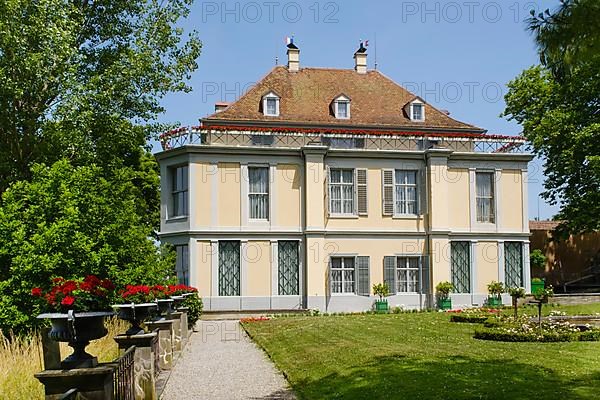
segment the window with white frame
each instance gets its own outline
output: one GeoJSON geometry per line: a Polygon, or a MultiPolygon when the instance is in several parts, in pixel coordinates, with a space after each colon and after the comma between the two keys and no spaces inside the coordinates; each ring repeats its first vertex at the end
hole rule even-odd
{"type": "Polygon", "coordinates": [[[396,291],[398,293],[415,293],[419,291],[419,257],[402,257],[397,257],[396,268],[397,277],[396,282],[397,286],[396,291]]]}
{"type": "Polygon", "coordinates": [[[401,215],[406,214],[417,215],[417,171],[411,170],[395,170],[395,214],[401,215]]]}
{"type": "Polygon", "coordinates": [[[334,101],[334,113],[336,118],[341,119],[350,119],[350,99],[344,96],[338,96],[334,101]]]}
{"type": "Polygon", "coordinates": [[[521,242],[504,242],[504,253],[505,285],[508,287],[523,287],[523,247],[521,242]]]}
{"type": "Polygon", "coordinates": [[[331,292],[338,294],[355,294],[355,257],[332,257],[330,261],[331,273],[331,292]]]}
{"type": "Polygon", "coordinates": [[[354,173],[354,169],[330,169],[329,178],[330,214],[349,215],[354,214],[354,206],[355,190],[354,173]]]}
{"type": "Polygon", "coordinates": [[[169,216],[173,217],[188,216],[188,166],[172,167],[171,170],[171,206],[169,216]]]}
{"type": "Polygon", "coordinates": [[[416,101],[410,104],[410,119],[413,121],[424,121],[425,119],[425,105],[420,102],[416,101]]]}
{"type": "Polygon", "coordinates": [[[265,220],[269,220],[269,167],[252,166],[248,168],[249,188],[248,192],[249,200],[249,219],[265,220]]]}
{"type": "Polygon", "coordinates": [[[476,172],[476,217],[477,222],[484,223],[495,223],[494,190],[494,172],[476,172]]]}
{"type": "Polygon", "coordinates": [[[263,97],[263,114],[267,116],[279,116],[279,105],[280,101],[279,96],[272,92],[271,92],[263,97]]]}

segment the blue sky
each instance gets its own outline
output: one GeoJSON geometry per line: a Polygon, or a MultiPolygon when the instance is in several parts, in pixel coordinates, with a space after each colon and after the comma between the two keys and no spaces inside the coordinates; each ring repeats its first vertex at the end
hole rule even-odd
{"type": "MultiPolygon", "coordinates": [[[[369,39],[369,68],[374,68],[376,43],[378,69],[392,79],[423,98],[437,108],[449,110],[452,117],[485,128],[491,133],[518,135],[521,127],[499,116],[504,108],[503,96],[506,92],[506,84],[524,69],[538,62],[532,36],[527,32],[524,21],[532,8],[539,10],[558,5],[558,1],[369,1],[347,0],[339,1],[210,1],[196,2],[189,17],[183,24],[185,29],[197,29],[204,44],[198,67],[190,82],[192,93],[171,95],[162,100],[167,112],[159,119],[165,122],[177,122],[183,125],[198,125],[198,119],[213,112],[215,102],[234,100],[250,86],[262,78],[275,64],[275,57],[281,65],[286,63],[285,37],[293,35],[300,50],[300,66],[353,68],[353,56],[360,39],[369,39]]],[[[538,196],[543,178],[541,163],[537,160],[530,164],[529,211],[531,219],[538,216],[538,196]]],[[[539,214],[542,219],[551,217],[558,210],[539,199],[539,214]]]]}

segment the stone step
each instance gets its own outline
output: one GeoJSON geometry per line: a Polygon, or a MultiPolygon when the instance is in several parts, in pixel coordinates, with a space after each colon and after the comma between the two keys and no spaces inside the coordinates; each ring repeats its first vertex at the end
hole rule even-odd
{"type": "Polygon", "coordinates": [[[600,293],[574,293],[570,294],[557,294],[548,302],[553,303],[557,303],[561,305],[572,305],[581,304],[600,303],[600,293]]]}

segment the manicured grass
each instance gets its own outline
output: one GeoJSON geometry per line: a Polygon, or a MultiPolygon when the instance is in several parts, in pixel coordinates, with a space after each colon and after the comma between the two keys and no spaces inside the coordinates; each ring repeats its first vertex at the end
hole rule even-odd
{"type": "MultiPolygon", "coordinates": [[[[448,313],[430,313],[279,318],[263,322],[244,323],[245,328],[254,340],[263,347],[276,364],[285,374],[298,395],[302,399],[527,399],[533,398],[556,399],[597,399],[600,392],[600,342],[544,343],[507,343],[475,340],[472,336],[477,325],[450,323],[448,313]]],[[[592,314],[600,312],[600,304],[558,308],[570,314],[592,314]]],[[[533,315],[536,311],[530,307],[526,312],[533,315]]],[[[545,307],[545,313],[550,312],[550,307],[545,307]]]]}

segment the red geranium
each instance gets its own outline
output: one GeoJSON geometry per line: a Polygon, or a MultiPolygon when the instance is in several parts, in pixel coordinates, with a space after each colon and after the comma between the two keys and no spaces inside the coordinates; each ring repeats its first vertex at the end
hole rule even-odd
{"type": "Polygon", "coordinates": [[[49,290],[45,292],[40,288],[33,288],[31,292],[33,296],[43,298],[48,311],[53,312],[63,312],[68,310],[83,311],[98,311],[109,310],[114,296],[114,285],[109,280],[102,280],[93,275],[89,275],[82,279],[76,279],[66,280],[61,277],[52,278],[49,290]]]}

